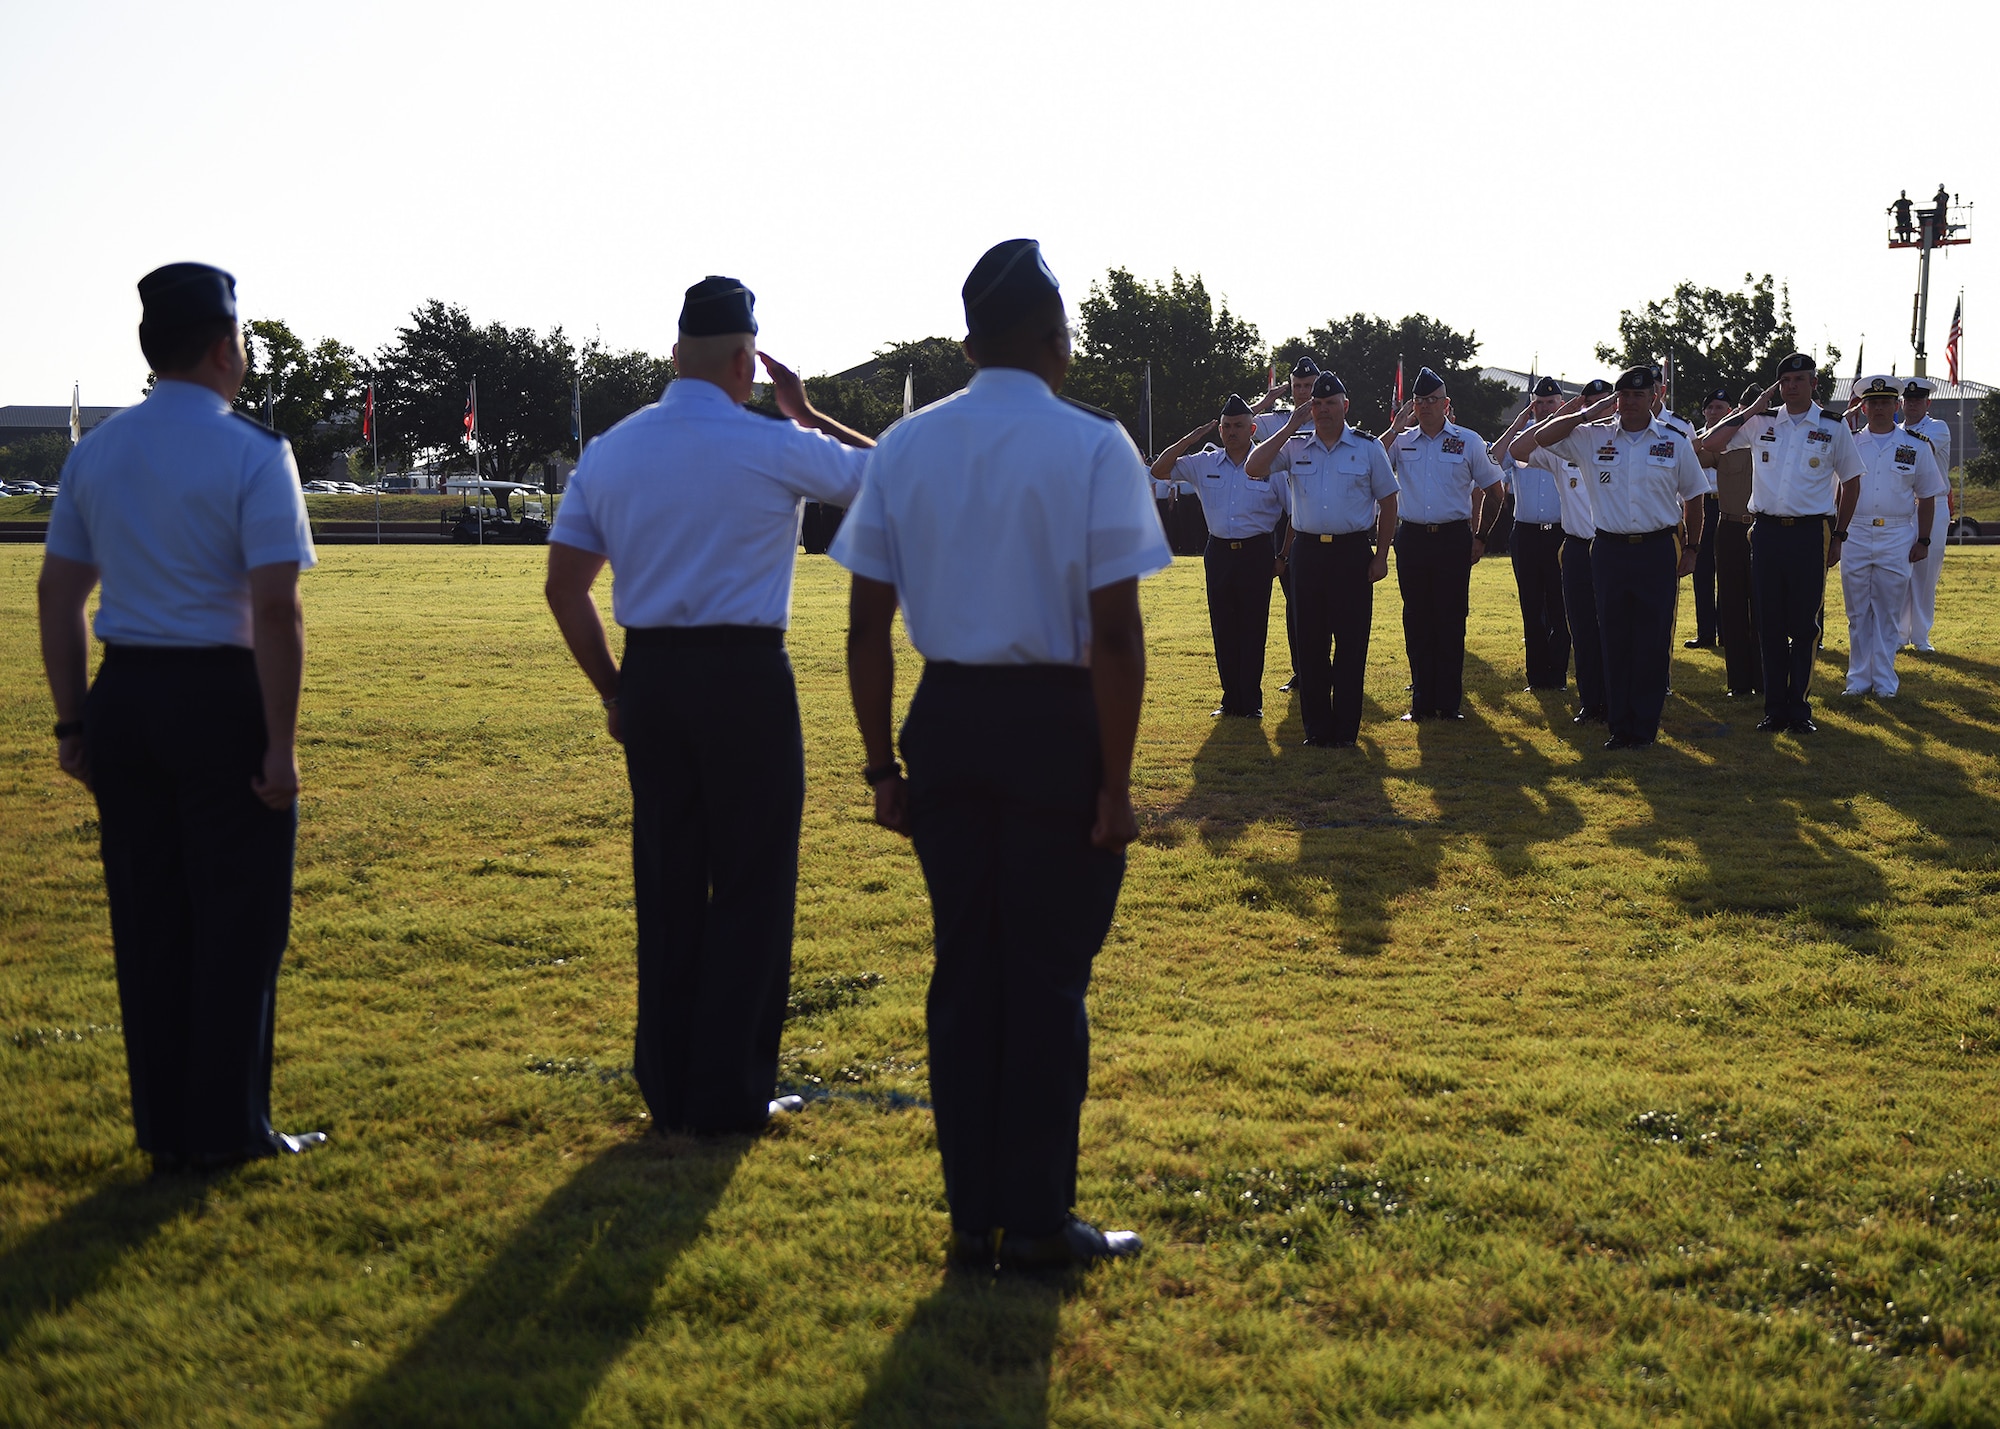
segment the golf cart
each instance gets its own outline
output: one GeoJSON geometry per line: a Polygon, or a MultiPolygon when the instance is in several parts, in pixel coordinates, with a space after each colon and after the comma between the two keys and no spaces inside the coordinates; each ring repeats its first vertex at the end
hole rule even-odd
{"type": "Polygon", "coordinates": [[[541,495],[541,487],[527,483],[481,481],[452,484],[464,493],[465,503],[457,513],[447,509],[440,512],[441,532],[460,544],[499,543],[546,544],[551,528],[543,503],[529,498],[541,495]],[[515,494],[520,496],[518,517],[515,513],[515,494]]]}

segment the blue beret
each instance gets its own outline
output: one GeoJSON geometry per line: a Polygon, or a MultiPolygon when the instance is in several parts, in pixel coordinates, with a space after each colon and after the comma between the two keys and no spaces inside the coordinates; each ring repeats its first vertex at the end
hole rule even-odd
{"type": "Polygon", "coordinates": [[[1312,397],[1316,399],[1339,395],[1346,395],[1346,389],[1338,376],[1331,372],[1322,372],[1315,381],[1312,390],[1312,397]]]}
{"type": "Polygon", "coordinates": [[[710,275],[686,290],[679,321],[679,330],[690,338],[746,333],[754,335],[759,330],[754,314],[754,294],[735,278],[710,275]]]}
{"type": "Polygon", "coordinates": [[[1315,361],[1310,355],[1302,355],[1291,365],[1291,375],[1295,377],[1302,376],[1319,376],[1320,370],[1315,361]]]}
{"type": "Polygon", "coordinates": [[[1561,385],[1552,377],[1544,376],[1536,385],[1533,390],[1533,396],[1538,397],[1553,397],[1562,395],[1561,385]]]}
{"type": "Polygon", "coordinates": [[[1584,398],[1598,398],[1613,390],[1612,383],[1602,378],[1588,380],[1581,391],[1584,398]]]}
{"type": "Polygon", "coordinates": [[[171,327],[214,319],[236,320],[235,279],[230,273],[207,264],[187,262],[161,266],[140,279],[137,286],[143,305],[142,322],[157,327],[171,327]]]}
{"type": "Polygon", "coordinates": [[[962,293],[968,335],[974,337],[1000,334],[1011,330],[1060,289],[1056,279],[1046,265],[1036,240],[1022,238],[1003,241],[989,249],[975,265],[963,286],[962,293]]]}
{"type": "Polygon", "coordinates": [[[1426,366],[1421,368],[1412,386],[1412,395],[1418,397],[1427,396],[1442,389],[1445,385],[1443,379],[1431,369],[1426,366]]]}
{"type": "Polygon", "coordinates": [[[1658,375],[1651,365],[1642,364],[1630,367],[1623,371],[1613,385],[1615,391],[1652,391],[1658,384],[1658,375]]]}
{"type": "Polygon", "coordinates": [[[1737,404],[1726,388],[1718,388],[1708,394],[1703,401],[1704,406],[1720,402],[1726,406],[1733,407],[1737,404]]]}
{"type": "Polygon", "coordinates": [[[1221,410],[1221,415],[1227,417],[1252,415],[1252,409],[1242,396],[1232,392],[1226,400],[1221,410]]]}
{"type": "Polygon", "coordinates": [[[1816,364],[1814,359],[1802,353],[1795,353],[1783,359],[1778,365],[1777,371],[1780,376],[1798,372],[1816,372],[1816,364]]]}

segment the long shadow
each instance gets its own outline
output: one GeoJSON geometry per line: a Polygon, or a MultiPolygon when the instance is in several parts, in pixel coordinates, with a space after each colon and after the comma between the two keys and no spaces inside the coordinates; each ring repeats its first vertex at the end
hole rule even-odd
{"type": "Polygon", "coordinates": [[[945,1425],[1040,1426],[1047,1424],[1050,1366],[1063,1298],[1071,1282],[1033,1277],[953,1273],[914,1310],[871,1377],[855,1421],[863,1429],[931,1429],[945,1425]]]}
{"type": "Polygon", "coordinates": [[[0,1255],[0,1355],[10,1354],[17,1339],[35,1320],[59,1314],[109,1280],[120,1264],[170,1221],[198,1206],[208,1183],[188,1178],[162,1178],[106,1184],[0,1255]]]}
{"type": "Polygon", "coordinates": [[[662,1142],[618,1144],[595,1158],[547,1200],[469,1289],[407,1351],[328,1418],[328,1426],[556,1426],[572,1424],[611,1365],[647,1324],[656,1290],[675,1261],[700,1236],[750,1143],[748,1138],[731,1138],[675,1154],[662,1142]]]}

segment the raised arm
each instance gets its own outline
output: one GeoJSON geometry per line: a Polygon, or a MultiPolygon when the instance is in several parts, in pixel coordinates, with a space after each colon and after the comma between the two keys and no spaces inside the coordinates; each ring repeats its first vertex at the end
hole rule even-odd
{"type": "Polygon", "coordinates": [[[1294,408],[1285,425],[1270,437],[1255,446],[1245,461],[1245,474],[1255,479],[1269,476],[1274,461],[1286,442],[1300,429],[1311,410],[1311,403],[1306,403],[1294,408]]]}
{"type": "Polygon", "coordinates": [[[1548,421],[1537,425],[1527,434],[1533,437],[1536,445],[1543,448],[1553,447],[1571,434],[1579,425],[1600,419],[1616,408],[1616,392],[1606,394],[1595,403],[1565,415],[1560,412],[1548,421]]]}
{"type": "Polygon", "coordinates": [[[1184,436],[1157,456],[1150,469],[1153,479],[1163,481],[1171,480],[1171,473],[1176,462],[1191,451],[1197,444],[1218,428],[1219,421],[1211,419],[1184,436]]]}
{"type": "Polygon", "coordinates": [[[802,381],[795,372],[766,353],[759,352],[759,356],[772,380],[773,399],[782,414],[802,427],[823,432],[850,446],[871,449],[875,444],[873,439],[851,429],[814,408],[807,397],[802,381]]]}

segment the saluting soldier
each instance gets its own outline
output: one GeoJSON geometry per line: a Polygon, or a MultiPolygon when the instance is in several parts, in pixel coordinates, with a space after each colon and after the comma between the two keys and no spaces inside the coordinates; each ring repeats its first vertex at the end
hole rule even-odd
{"type": "Polygon", "coordinates": [[[1229,394],[1219,419],[1202,424],[1159,454],[1150,468],[1154,480],[1193,482],[1210,535],[1203,556],[1212,638],[1223,697],[1214,717],[1260,718],[1272,581],[1284,564],[1275,546],[1275,531],[1289,506],[1284,477],[1249,476],[1244,465],[1253,446],[1255,422],[1251,407],[1238,394],[1229,394]],[[1210,433],[1219,433],[1223,446],[1196,450],[1210,433]]]}
{"type": "Polygon", "coordinates": [[[568,647],[605,704],[608,733],[624,747],[631,790],[638,986],[634,1073],[657,1128],[705,1134],[754,1133],[776,1112],[798,1110],[798,1097],[774,1098],[779,1041],[787,1002],[805,773],[799,708],[785,640],[804,503],[847,506],[857,493],[870,441],[811,408],[795,373],[764,355],[782,423],[746,411],[758,360],[753,294],[735,278],[709,276],[687,290],[673,353],[678,375],[659,398],[593,441],[576,467],[550,537],[546,595],[568,647]],[[622,666],[613,655],[590,588],[608,563],[614,571],[613,618],[626,631],[622,666]]]}
{"type": "Polygon", "coordinates": [[[908,417],[886,434],[831,554],[853,573],[849,630],[850,682],[879,822],[912,838],[932,899],[936,964],[927,1004],[934,1112],[957,1264],[980,1267],[1057,1268],[1140,1251],[1137,1234],[1101,1231],[1074,1215],[1080,1111],[1089,1075],[1086,997],[1093,960],[1110,926],[1136,821],[1128,784],[1146,671],[1137,580],[1170,564],[1137,450],[1115,419],[1057,397],[1071,360],[1070,334],[1057,284],[1033,240],[1013,239],[989,249],[965,281],[966,353],[977,370],[966,390],[908,417]],[[892,619],[900,602],[910,641],[927,662],[902,730],[905,782],[891,746],[892,619]]]}
{"type": "Polygon", "coordinates": [[[1298,679],[1307,746],[1353,748],[1358,740],[1375,583],[1386,578],[1389,546],[1396,526],[1397,488],[1381,443],[1347,426],[1348,394],[1337,375],[1324,371],[1315,380],[1310,401],[1295,408],[1283,426],[1253,450],[1245,466],[1249,476],[1283,476],[1292,497],[1292,526],[1287,559],[1293,573],[1301,658],[1298,679]],[[1309,414],[1314,426],[1310,433],[1300,430],[1309,414]]]}
{"type": "Polygon", "coordinates": [[[1514,497],[1510,552],[1523,621],[1528,690],[1562,690],[1567,684],[1572,635],[1566,615],[1561,565],[1564,528],[1557,471],[1543,465],[1516,461],[1509,450],[1520,431],[1555,414],[1565,401],[1559,382],[1545,375],[1536,385],[1527,404],[1492,449],[1499,454],[1497,464],[1514,497]]]}
{"type": "MultiPolygon", "coordinates": [[[[1300,637],[1292,569],[1288,560],[1279,565],[1278,583],[1285,607],[1284,619],[1290,672],[1278,688],[1282,693],[1295,690],[1300,664],[1300,637]]],[[[1289,376],[1289,394],[1293,409],[1311,404],[1313,387],[1322,372],[1311,354],[1303,354],[1293,363],[1289,376]]],[[[1280,388],[1272,386],[1252,409],[1255,416],[1254,439],[1261,443],[1281,428],[1289,418],[1289,411],[1275,410],[1280,388]]],[[[1282,518],[1274,534],[1274,551],[1281,552],[1289,545],[1291,527],[1288,516],[1282,518]]]]}
{"type": "MultiPolygon", "coordinates": [[[[1711,469],[1717,487],[1715,550],[1717,635],[1725,660],[1726,695],[1742,700],[1763,692],[1762,659],[1752,587],[1750,540],[1753,453],[1745,447],[1713,453],[1698,446],[1704,463],[1711,469]]],[[[1709,422],[1703,438],[1735,410],[1734,404],[1718,414],[1713,400],[1704,410],[1709,422]]],[[[1752,383],[1741,395],[1741,403],[1752,403],[1762,388],[1752,383]]]]}
{"type": "MultiPolygon", "coordinates": [[[[1712,494],[1704,500],[1704,521],[1692,582],[1697,627],[1695,636],[1684,643],[1684,649],[1716,648],[1719,636],[1717,601],[1717,564],[1716,551],[1721,523],[1719,494],[1712,494]]],[[[1735,400],[1727,390],[1718,388],[1706,396],[1701,409],[1701,427],[1705,429],[1726,417],[1735,408],[1735,400]]],[[[1704,467],[1713,471],[1713,458],[1703,460],[1704,467]]]]}
{"type": "Polygon", "coordinates": [[[1909,593],[1898,621],[1899,642],[1927,653],[1934,651],[1932,636],[1937,592],[1943,564],[1944,536],[1948,534],[1950,493],[1951,439],[1949,424],[1929,414],[1935,384],[1927,377],[1908,378],[1903,389],[1903,409],[1900,423],[1904,429],[1922,437],[1930,444],[1937,467],[1946,480],[1947,519],[1935,534],[1940,538],[1928,558],[1912,568],[1909,593]]]}
{"type": "MultiPolygon", "coordinates": [[[[1517,464],[1539,468],[1555,478],[1563,535],[1560,558],[1564,611],[1572,639],[1579,702],[1572,723],[1607,722],[1603,645],[1598,617],[1590,547],[1596,535],[1591,481],[1585,481],[1578,467],[1539,445],[1533,425],[1512,440],[1508,454],[1517,464]]],[[[1585,383],[1579,396],[1566,400],[1551,416],[1559,417],[1577,413],[1613,391],[1611,382],[1600,378],[1585,383]]]]}
{"type": "Polygon", "coordinates": [[[1928,442],[1895,420],[1901,389],[1893,377],[1877,375],[1854,389],[1868,423],[1853,439],[1867,471],[1852,517],[1841,567],[1842,588],[1849,626],[1850,658],[1844,695],[1894,697],[1900,687],[1894,664],[1899,645],[1898,623],[1909,600],[1909,588],[1925,565],[1936,561],[1932,540],[1937,499],[1949,489],[1928,442]]]}
{"type": "Polygon", "coordinates": [[[1615,382],[1613,393],[1579,413],[1552,420],[1535,430],[1535,442],[1575,465],[1591,487],[1596,536],[1591,555],[1604,657],[1609,731],[1606,749],[1643,748],[1655,742],[1668,687],[1671,638],[1677,580],[1692,571],[1696,552],[1678,545],[1683,523],[1692,541],[1699,541],[1708,482],[1689,438],[1657,419],[1653,400],[1658,380],[1650,366],[1629,367],[1615,382]]]}
{"type": "Polygon", "coordinates": [[[1816,365],[1812,357],[1796,352],[1778,364],[1778,380],[1700,439],[1699,448],[1714,454],[1737,448],[1752,451],[1752,579],[1761,647],[1766,714],[1756,727],[1763,732],[1817,732],[1808,701],[1828,569],[1838,563],[1856,500],[1863,464],[1844,419],[1815,403],[1816,365]],[[1772,409],[1773,397],[1782,399],[1782,409],[1772,409]]]}
{"type": "Polygon", "coordinates": [[[1382,439],[1399,487],[1399,525],[1394,539],[1407,653],[1412,675],[1412,705],[1402,720],[1462,719],[1463,665],[1471,567],[1481,558],[1500,508],[1501,478],[1479,434],[1447,420],[1449,398],[1442,378],[1425,366],[1412,384],[1412,394],[1382,439]]]}
{"type": "Polygon", "coordinates": [[[317,562],[289,442],[230,408],[247,371],[232,275],[203,263],[174,263],[141,278],[139,343],[157,381],[143,402],[99,424],[69,455],[48,530],[38,593],[43,656],[58,718],[59,765],[95,793],[137,1143],[160,1173],[210,1170],[253,1158],[302,1152],[327,1140],[324,1132],[278,1133],[269,1118],[276,983],[289,929],[299,786],[296,739],[305,643],[297,574],[317,562]],[[102,581],[95,631],[106,648],[96,679],[87,689],[86,598],[102,581]]]}

